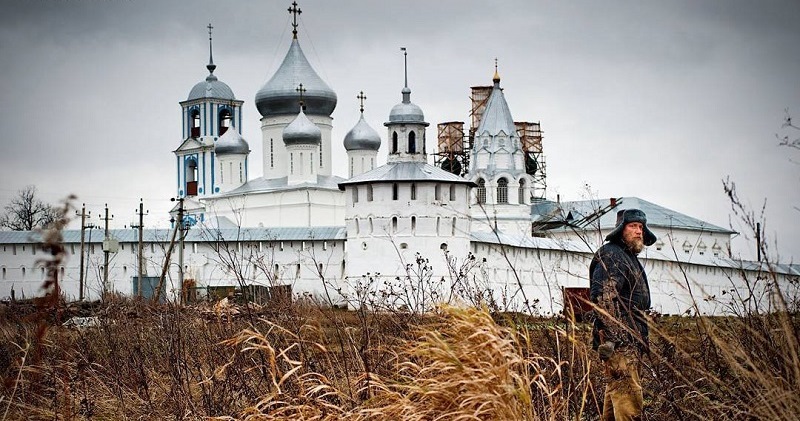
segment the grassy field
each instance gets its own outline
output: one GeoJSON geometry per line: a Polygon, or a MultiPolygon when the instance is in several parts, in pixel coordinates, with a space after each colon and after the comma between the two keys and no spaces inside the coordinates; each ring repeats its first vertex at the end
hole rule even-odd
{"type": "MultiPolygon", "coordinates": [[[[80,307],[47,300],[34,304],[6,303],[0,305],[0,420],[7,420],[274,419],[325,420],[358,419],[428,420],[598,420],[604,385],[600,361],[590,347],[590,325],[563,318],[535,319],[516,314],[494,314],[477,308],[444,308],[423,317],[396,312],[340,311],[302,301],[272,308],[153,305],[118,298],[80,307]],[[96,326],[71,329],[60,324],[74,315],[97,316],[96,326]]],[[[795,420],[800,412],[800,365],[798,361],[798,315],[791,313],[776,313],[769,316],[746,315],[726,318],[656,317],[652,320],[652,352],[642,363],[648,420],[795,420]]]]}

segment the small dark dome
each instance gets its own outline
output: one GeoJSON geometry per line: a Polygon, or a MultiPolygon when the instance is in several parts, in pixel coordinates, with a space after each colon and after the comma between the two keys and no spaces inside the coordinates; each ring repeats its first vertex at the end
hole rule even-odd
{"type": "Polygon", "coordinates": [[[244,139],[239,133],[235,126],[231,125],[225,132],[216,142],[214,150],[216,155],[247,154],[250,152],[248,143],[244,139]]]}
{"type": "Polygon", "coordinates": [[[337,97],[335,93],[316,73],[304,55],[297,39],[294,39],[281,65],[274,75],[270,78],[256,94],[255,103],[260,114],[264,117],[294,114],[301,98],[297,88],[302,83],[304,91],[302,97],[308,114],[330,116],[336,107],[337,97]]]}
{"type": "Polygon", "coordinates": [[[283,141],[286,146],[302,144],[313,145],[318,145],[321,141],[321,130],[312,122],[308,118],[301,108],[300,112],[294,120],[283,129],[283,141]]]}
{"type": "Polygon", "coordinates": [[[365,120],[362,114],[358,122],[346,135],[344,139],[344,146],[347,151],[354,150],[367,150],[378,151],[381,144],[381,140],[379,135],[365,120]]]}

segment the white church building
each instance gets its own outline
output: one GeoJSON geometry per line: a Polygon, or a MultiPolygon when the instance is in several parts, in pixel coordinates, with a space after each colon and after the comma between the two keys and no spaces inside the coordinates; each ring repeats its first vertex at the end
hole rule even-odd
{"type": "MultiPolygon", "coordinates": [[[[545,195],[541,137],[533,148],[525,131],[531,124],[514,121],[496,68],[492,84],[475,91],[483,96],[468,135],[469,148],[458,148],[460,167],[430,158],[444,156],[442,131],[450,126],[440,124],[438,142],[428,142],[428,127],[422,107],[411,102],[411,90],[407,82],[400,89],[400,102],[388,111],[383,138],[362,116],[342,140],[332,138],[333,117],[338,97],[307,61],[294,25],[292,41],[279,68],[255,95],[262,135],[263,177],[249,178],[251,150],[239,129],[249,121],[232,89],[213,74],[216,66],[210,53],[207,78],[194,85],[185,101],[180,101],[182,130],[174,151],[175,183],[175,195],[180,199],[171,213],[186,229],[142,229],[111,229],[107,238],[100,232],[70,230],[63,232],[69,258],[57,269],[62,291],[68,299],[96,299],[104,293],[138,294],[139,260],[147,280],[163,278],[162,289],[168,300],[192,300],[221,291],[264,291],[267,298],[277,293],[312,298],[328,305],[370,305],[424,311],[439,303],[486,303],[498,309],[549,315],[561,312],[571,297],[585,296],[588,290],[588,266],[594,251],[613,228],[618,209],[641,208],[659,241],[639,255],[648,275],[655,311],[669,314],[726,312],[725,296],[757,294],[753,301],[768,307],[776,284],[786,290],[797,287],[800,267],[734,260],[729,254],[732,231],[671,210],[635,196],[593,201],[548,200],[545,195]],[[347,155],[347,175],[333,175],[332,152],[344,148],[347,155]],[[382,143],[388,155],[378,157],[382,143]]],[[[0,231],[0,299],[36,296],[46,276],[39,233],[0,231]]]]}

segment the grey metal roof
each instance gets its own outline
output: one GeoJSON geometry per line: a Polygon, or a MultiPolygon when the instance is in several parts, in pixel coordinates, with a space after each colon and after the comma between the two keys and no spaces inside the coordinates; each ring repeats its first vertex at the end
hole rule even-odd
{"type": "MultiPolygon", "coordinates": [[[[346,240],[346,231],[344,226],[311,227],[242,228],[224,228],[218,229],[195,226],[188,230],[185,241],[196,242],[202,242],[219,240],[232,241],[275,241],[304,240],[346,240]]],[[[34,231],[0,231],[0,244],[25,244],[38,243],[41,238],[41,233],[34,231]]],[[[143,234],[143,242],[169,242],[172,236],[172,229],[144,229],[143,234]]],[[[127,243],[138,242],[138,229],[114,229],[109,231],[109,236],[116,239],[120,242],[127,243]]],[[[85,243],[90,244],[101,244],[104,239],[103,230],[95,229],[89,239],[89,230],[85,234],[85,243]]],[[[63,243],[80,243],[80,230],[63,230],[63,243]]]]}
{"type": "Polygon", "coordinates": [[[301,108],[300,108],[299,112],[294,120],[287,125],[283,130],[282,134],[284,145],[290,145],[304,144],[311,145],[318,145],[321,141],[321,131],[314,123],[310,121],[301,108]]]}
{"type": "MultiPolygon", "coordinates": [[[[636,197],[624,197],[618,199],[616,207],[603,214],[599,219],[600,229],[613,229],[616,224],[616,214],[618,210],[635,208],[641,210],[646,214],[648,226],[666,228],[697,230],[729,234],[736,233],[733,231],[664,207],[636,197]]],[[[552,202],[543,202],[532,206],[532,218],[535,222],[548,220],[552,221],[575,222],[596,213],[598,209],[606,207],[608,202],[600,202],[596,200],[563,202],[559,205],[552,202]]]]}
{"type": "Polygon", "coordinates": [[[424,162],[392,162],[381,166],[365,173],[356,176],[348,180],[339,183],[339,188],[343,190],[345,185],[401,181],[418,181],[445,182],[467,184],[473,187],[477,185],[473,182],[424,162]]]}
{"type": "Polygon", "coordinates": [[[214,150],[216,155],[239,154],[250,154],[249,145],[240,134],[235,126],[231,125],[222,136],[220,136],[215,145],[215,149],[214,150]]]}
{"type": "Polygon", "coordinates": [[[211,98],[227,100],[234,100],[236,99],[231,88],[226,84],[218,79],[213,73],[210,73],[205,80],[197,83],[191,90],[187,99],[188,101],[205,98],[211,98]]]}
{"type": "Polygon", "coordinates": [[[592,253],[593,251],[585,244],[573,241],[517,235],[508,234],[501,232],[471,232],[471,240],[484,243],[530,248],[550,250],[559,250],[583,253],[592,253]]]}
{"type": "Polygon", "coordinates": [[[499,78],[494,80],[494,86],[489,98],[476,134],[481,135],[487,134],[491,136],[497,136],[501,131],[508,135],[516,136],[516,129],[507,103],[502,90],[499,85],[499,78]]]}
{"type": "Polygon", "coordinates": [[[274,178],[267,179],[263,177],[250,180],[241,186],[229,192],[218,194],[210,198],[220,198],[265,192],[284,191],[306,188],[313,188],[325,190],[339,190],[338,184],[346,179],[336,176],[331,176],[317,175],[317,179],[316,183],[312,183],[288,184],[288,177],[274,178]]]}
{"type": "Polygon", "coordinates": [[[296,114],[301,94],[297,91],[298,86],[302,83],[304,89],[303,96],[307,114],[330,116],[336,107],[337,99],[336,93],[319,77],[304,55],[297,39],[293,39],[290,47],[282,63],[276,72],[262,87],[256,94],[255,100],[259,113],[264,117],[280,115],[296,114]]]}
{"type": "Polygon", "coordinates": [[[410,102],[410,98],[411,90],[407,86],[402,89],[402,102],[395,105],[390,112],[389,121],[383,124],[387,126],[391,124],[400,123],[422,124],[426,126],[430,124],[424,121],[424,115],[422,109],[418,106],[410,102]]]}
{"type": "Polygon", "coordinates": [[[381,144],[381,139],[378,133],[366,122],[362,113],[359,120],[356,124],[346,135],[343,143],[346,150],[363,150],[378,151],[381,144]]]}

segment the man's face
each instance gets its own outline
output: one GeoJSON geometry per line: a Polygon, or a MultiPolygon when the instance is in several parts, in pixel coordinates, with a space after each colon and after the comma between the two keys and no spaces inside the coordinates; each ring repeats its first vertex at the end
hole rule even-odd
{"type": "Polygon", "coordinates": [[[640,253],[644,249],[643,238],[643,224],[639,222],[631,222],[626,224],[623,230],[622,235],[623,242],[636,254],[640,253]]]}

